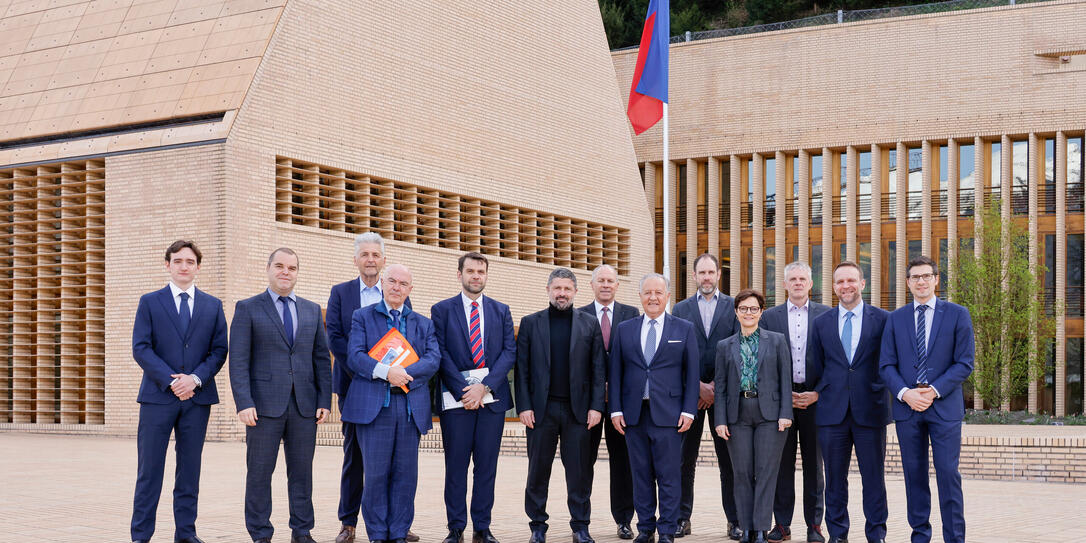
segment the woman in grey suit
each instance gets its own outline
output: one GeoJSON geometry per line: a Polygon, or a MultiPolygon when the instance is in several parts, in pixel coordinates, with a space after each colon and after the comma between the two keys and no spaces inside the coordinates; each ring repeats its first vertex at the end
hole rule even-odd
{"type": "Polygon", "coordinates": [[[718,343],[716,349],[715,402],[715,420],[723,423],[716,426],[716,433],[728,442],[735,482],[735,494],[743,543],[766,543],[767,531],[771,529],[773,503],[780,460],[786,437],[786,429],[792,425],[791,382],[791,362],[785,336],[758,326],[765,303],[764,297],[757,291],[745,289],[735,297],[735,311],[740,324],[740,332],[718,343]]]}

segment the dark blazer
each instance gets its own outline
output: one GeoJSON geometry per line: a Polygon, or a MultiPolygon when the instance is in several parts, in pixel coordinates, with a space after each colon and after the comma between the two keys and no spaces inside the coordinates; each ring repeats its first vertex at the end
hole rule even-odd
{"type": "MultiPolygon", "coordinates": [[[[612,332],[610,340],[614,342],[614,333],[618,324],[626,320],[640,316],[639,310],[635,307],[614,301],[611,320],[611,328],[612,332]]],[[[595,301],[579,308],[579,309],[596,319],[595,301]]],[[[605,355],[610,356],[610,345],[604,345],[605,355]]]]}
{"type": "Polygon", "coordinates": [[[863,319],[861,333],[851,368],[841,343],[838,323],[840,310],[835,307],[814,319],[809,335],[811,339],[807,352],[807,382],[819,395],[816,423],[821,426],[840,424],[851,406],[851,414],[858,425],[871,427],[884,426],[890,422],[889,394],[879,374],[879,362],[883,331],[889,313],[866,302],[863,306],[863,319]]]}
{"type": "Polygon", "coordinates": [[[318,408],[331,409],[331,372],[329,352],[319,305],[296,296],[298,324],[292,348],[287,342],[283,323],[268,292],[263,291],[258,295],[237,302],[231,326],[231,355],[229,371],[232,390],[237,412],[254,406],[260,416],[280,417],[286,412],[292,389],[302,416],[313,416],[318,408]]]}
{"type": "Polygon", "coordinates": [[[694,325],[700,355],[699,368],[701,382],[708,383],[714,380],[716,368],[716,347],[719,342],[739,332],[740,328],[735,312],[734,299],[728,295],[722,294],[717,298],[717,304],[710,329],[710,334],[706,335],[701,319],[697,298],[702,295],[695,293],[694,295],[677,303],[673,310],[673,315],[688,321],[694,325]]]}
{"type": "MultiPolygon", "coordinates": [[[[589,409],[604,413],[606,359],[599,324],[595,317],[574,309],[570,337],[570,402],[574,417],[579,422],[587,424],[587,416],[589,409]]],[[[535,411],[538,421],[545,414],[550,384],[550,337],[548,308],[525,316],[521,321],[517,337],[515,380],[516,409],[518,413],[530,410],[535,411]]]]}
{"type": "MultiPolygon", "coordinates": [[[[354,311],[360,308],[360,278],[355,279],[332,286],[327,306],[325,320],[329,346],[334,358],[332,391],[342,398],[346,396],[351,381],[353,376],[346,364],[349,337],[351,330],[351,324],[354,311]]],[[[413,308],[409,297],[404,303],[407,308],[413,308]]]]}
{"type": "Polygon", "coordinates": [[[640,334],[644,318],[626,320],[613,332],[609,381],[611,388],[617,392],[610,397],[611,413],[622,412],[627,425],[638,425],[646,380],[649,384],[649,406],[652,422],[658,426],[671,427],[676,426],[682,413],[697,415],[699,356],[693,323],[665,313],[659,344],[652,360],[647,364],[643,355],[640,334]]]}
{"type": "MultiPolygon", "coordinates": [[[[759,332],[757,383],[758,402],[763,418],[769,421],[793,418],[792,403],[791,359],[785,335],[760,327],[759,332]]],[[[742,358],[740,352],[740,334],[738,333],[717,344],[715,351],[716,357],[714,415],[715,421],[725,421],[728,425],[737,423],[739,415],[740,386],[742,358]]]]}
{"type": "MultiPolygon", "coordinates": [[[[961,421],[964,416],[964,399],[960,385],[972,373],[974,362],[974,332],[968,310],[962,306],[937,298],[928,343],[926,364],[928,381],[941,396],[933,402],[932,408],[939,417],[949,421],[961,421]]],[[[891,396],[895,398],[899,390],[915,385],[917,374],[915,365],[917,360],[916,344],[915,305],[911,302],[891,313],[882,336],[880,372],[891,396]]],[[[904,420],[910,416],[911,408],[903,402],[893,401],[893,420],[904,420]]]]}
{"type": "MultiPolygon", "coordinates": [[[[792,350],[791,335],[788,325],[787,301],[765,311],[760,320],[759,326],[768,330],[785,335],[790,359],[792,350]]],[[[809,300],[808,312],[806,352],[810,350],[812,338],[812,323],[817,316],[830,309],[829,306],[809,300]]],[[[809,372],[805,373],[809,383],[809,372]]],[[[812,404],[813,407],[818,404],[812,404]]]]}
{"type": "MultiPolygon", "coordinates": [[[[490,388],[496,401],[484,407],[498,413],[507,411],[513,404],[507,377],[516,362],[516,343],[511,314],[509,307],[486,296],[480,296],[484,331],[483,356],[489,373],[482,383],[490,388]]],[[[467,384],[460,372],[475,369],[469,344],[468,320],[465,314],[461,293],[431,306],[431,315],[441,355],[440,373],[442,383],[459,401],[467,384]]]]}
{"type": "MultiPolygon", "coordinates": [[[[368,351],[389,331],[391,321],[386,304],[382,301],[357,310],[353,314],[348,353],[347,364],[353,376],[343,408],[341,417],[343,421],[358,424],[370,424],[385,405],[386,397],[389,393],[389,383],[380,379],[374,379],[372,374],[378,361],[368,355],[368,351]]],[[[405,369],[413,379],[408,385],[409,392],[407,396],[411,415],[420,433],[425,435],[432,426],[432,414],[428,381],[438,370],[440,359],[440,349],[431,320],[407,308],[402,315],[402,333],[420,358],[405,369]]]]}
{"type": "Polygon", "coordinates": [[[140,298],[133,327],[133,357],[144,372],[137,399],[141,403],[164,404],[179,401],[170,388],[173,373],[196,374],[203,384],[196,389],[191,399],[195,404],[208,405],[219,403],[219,399],[214,378],[224,364],[228,349],[227,330],[222,301],[196,288],[193,300],[193,310],[187,331],[182,335],[179,315],[175,307],[171,289],[168,285],[162,289],[145,294],[140,298]]]}

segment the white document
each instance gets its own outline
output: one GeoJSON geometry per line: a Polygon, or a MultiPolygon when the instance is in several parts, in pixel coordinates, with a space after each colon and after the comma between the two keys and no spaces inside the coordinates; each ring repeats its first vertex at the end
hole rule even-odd
{"type": "MultiPolygon", "coordinates": [[[[468,385],[481,384],[483,379],[489,374],[489,368],[480,368],[461,372],[461,375],[466,379],[468,385]]],[[[446,410],[464,407],[462,402],[456,400],[452,393],[445,389],[443,384],[442,401],[443,410],[446,410]]],[[[483,404],[489,404],[497,401],[489,391],[483,398],[483,404]]]]}

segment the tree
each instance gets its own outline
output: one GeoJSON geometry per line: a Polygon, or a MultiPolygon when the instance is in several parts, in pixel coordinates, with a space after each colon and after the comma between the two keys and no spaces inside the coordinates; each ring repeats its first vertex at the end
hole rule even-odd
{"type": "Polygon", "coordinates": [[[1030,384],[1044,375],[1043,347],[1055,335],[1055,320],[1045,314],[1042,300],[1044,270],[1031,271],[1028,257],[1028,236],[1012,221],[1004,224],[999,212],[999,205],[997,200],[985,208],[974,241],[981,246],[979,256],[967,251],[959,256],[955,281],[949,288],[949,298],[969,309],[975,333],[976,353],[974,369],[969,381],[985,404],[1008,410],[1010,399],[1026,392],[1030,384]]]}

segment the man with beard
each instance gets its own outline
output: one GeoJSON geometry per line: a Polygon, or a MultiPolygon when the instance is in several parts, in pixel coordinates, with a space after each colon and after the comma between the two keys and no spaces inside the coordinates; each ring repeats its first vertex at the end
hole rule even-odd
{"type": "MultiPolygon", "coordinates": [[[[691,534],[691,518],[693,502],[695,471],[702,438],[704,419],[708,416],[711,429],[716,427],[713,410],[716,344],[739,331],[739,324],[735,315],[733,298],[718,291],[720,268],[718,258],[705,252],[695,259],[693,278],[698,287],[698,293],[674,305],[673,316],[692,322],[694,326],[700,356],[699,367],[700,382],[697,410],[690,430],[683,435],[682,456],[682,493],[676,537],[691,534]]],[[[738,514],[734,494],[733,473],[727,442],[711,431],[718,463],[722,504],[727,520],[727,537],[737,541],[741,535],[738,525],[738,514]]]]}
{"type": "Polygon", "coordinates": [[[879,375],[880,348],[884,327],[889,314],[884,310],[864,303],[861,296],[865,283],[860,265],[845,260],[836,266],[833,273],[833,289],[840,303],[836,310],[826,311],[812,322],[811,339],[807,356],[807,382],[819,398],[815,419],[824,462],[825,478],[825,517],[831,543],[846,543],[849,529],[848,500],[848,482],[849,468],[854,448],[861,476],[866,539],[870,542],[881,543],[885,541],[888,512],[884,472],[886,441],[886,427],[890,420],[890,400],[885,385],[879,375]]]}
{"type": "MultiPolygon", "coordinates": [[[[601,437],[606,433],[610,481],[610,501],[612,517],[617,524],[617,534],[620,539],[633,539],[633,534],[630,526],[634,512],[632,483],[627,446],[624,436],[617,432],[611,424],[601,423],[592,429],[590,446],[593,453],[593,465],[597,458],[601,437]]],[[[609,358],[612,331],[620,322],[640,316],[637,308],[616,301],[615,298],[619,284],[616,270],[611,265],[603,264],[593,270],[591,285],[594,296],[593,302],[579,309],[594,316],[600,324],[605,352],[609,358]]]]}
{"type": "Polygon", "coordinates": [[[457,276],[462,285],[462,293],[433,305],[431,313],[441,354],[440,375],[443,390],[440,397],[447,395],[463,405],[446,407],[439,398],[441,433],[445,458],[445,500],[449,532],[443,543],[461,543],[467,519],[466,494],[469,463],[474,463],[471,509],[474,543],[497,543],[490,529],[497,465],[506,411],[513,406],[507,376],[516,361],[516,346],[511,314],[508,306],[483,295],[488,273],[488,259],[480,253],[470,252],[459,257],[457,276]],[[489,393],[494,401],[483,403],[489,393]]]}
{"type": "Polygon", "coordinates": [[[526,426],[529,467],[525,495],[525,511],[530,519],[531,543],[545,543],[548,517],[546,510],[549,482],[556,451],[560,443],[574,543],[595,543],[588,531],[593,470],[590,429],[600,423],[604,405],[605,361],[603,341],[599,324],[593,316],[573,309],[573,300],[576,293],[576,276],[567,268],[556,268],[549,276],[546,290],[550,301],[549,308],[523,317],[517,339],[516,386],[516,406],[521,422],[526,426]]]}

